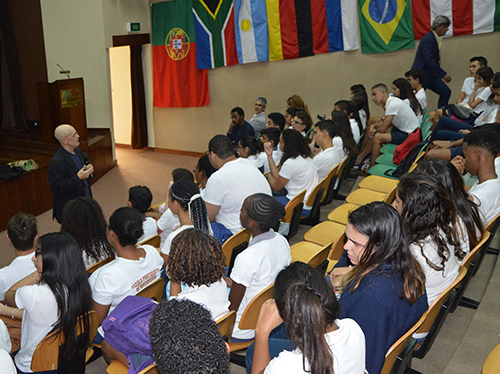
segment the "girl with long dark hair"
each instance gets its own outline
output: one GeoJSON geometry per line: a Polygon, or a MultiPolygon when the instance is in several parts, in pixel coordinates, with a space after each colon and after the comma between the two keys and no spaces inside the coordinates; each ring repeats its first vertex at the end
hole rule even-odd
{"type": "Polygon", "coordinates": [[[331,119],[338,127],[337,136],[333,138],[333,144],[339,153],[339,155],[341,162],[348,156],[356,156],[359,152],[353,137],[352,130],[350,124],[349,118],[345,112],[341,111],[335,111],[335,110],[331,112],[331,119]]]}
{"type": "Polygon", "coordinates": [[[356,144],[358,143],[364,130],[357,108],[356,104],[352,101],[344,100],[339,100],[334,105],[334,111],[342,111],[348,116],[350,125],[354,140],[356,144]]]}
{"type": "Polygon", "coordinates": [[[418,101],[409,82],[404,78],[399,78],[393,81],[393,91],[394,95],[402,100],[409,105],[414,112],[418,119],[421,121],[423,113],[422,107],[418,101]]]}
{"type": "Polygon", "coordinates": [[[60,353],[64,360],[68,360],[79,354],[84,353],[90,343],[89,330],[89,317],[87,313],[92,309],[92,301],[91,292],[80,249],[76,241],[68,233],[49,233],[39,238],[37,247],[33,259],[37,271],[15,284],[5,295],[5,299],[10,308],[0,303],[0,314],[15,318],[22,318],[21,337],[21,347],[15,358],[15,363],[18,369],[18,373],[31,373],[31,362],[34,351],[38,344],[52,331],[65,334],[65,343],[61,348],[60,353]],[[77,338],[77,323],[80,323],[83,336],[82,340],[77,338]]]}

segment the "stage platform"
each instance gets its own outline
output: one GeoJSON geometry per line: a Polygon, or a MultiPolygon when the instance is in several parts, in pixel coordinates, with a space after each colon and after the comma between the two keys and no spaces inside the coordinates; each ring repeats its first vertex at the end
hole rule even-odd
{"type": "MultiPolygon", "coordinates": [[[[9,219],[17,213],[23,211],[38,215],[52,208],[52,192],[48,180],[48,165],[53,155],[59,147],[59,143],[52,143],[42,142],[40,132],[35,131],[21,134],[0,132],[0,165],[17,160],[32,159],[36,161],[39,169],[24,173],[20,177],[10,181],[0,181],[0,231],[5,230],[9,219]]],[[[88,141],[81,144],[79,148],[84,152],[88,154],[89,162],[93,164],[95,170],[94,178],[89,181],[92,185],[116,165],[116,161],[113,161],[112,141],[110,129],[102,129],[88,128],[88,141]]]]}

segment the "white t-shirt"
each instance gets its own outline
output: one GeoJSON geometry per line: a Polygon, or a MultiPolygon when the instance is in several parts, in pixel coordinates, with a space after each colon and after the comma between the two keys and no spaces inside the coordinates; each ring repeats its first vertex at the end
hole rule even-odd
{"type": "Polygon", "coordinates": [[[137,243],[141,243],[141,242],[154,236],[157,235],[158,231],[157,225],[155,219],[151,217],[145,217],[145,221],[143,221],[143,230],[144,232],[142,236],[138,239],[137,243]]]}
{"type": "Polygon", "coordinates": [[[362,109],[358,111],[358,112],[361,122],[364,131],[366,128],[367,120],[367,114],[365,110],[363,109],[362,109]]]}
{"type": "MultiPolygon", "coordinates": [[[[338,318],[335,322],[339,328],[324,335],[327,343],[330,347],[333,357],[334,374],[363,374],[365,371],[365,337],[359,325],[353,320],[349,318],[345,318],[340,320],[338,318]]],[[[309,364],[306,360],[306,371],[304,369],[302,352],[298,348],[292,351],[284,351],[271,361],[265,370],[263,374],[280,374],[284,373],[291,374],[304,374],[310,372],[309,364]]]]}
{"type": "Polygon", "coordinates": [[[476,126],[480,126],[487,123],[491,123],[495,122],[498,106],[496,103],[489,104],[488,99],[492,93],[490,87],[487,87],[479,89],[476,95],[476,99],[484,100],[472,110],[476,113],[483,113],[475,120],[474,125],[476,126]]]}
{"type": "Polygon", "coordinates": [[[393,116],[392,124],[402,131],[408,133],[412,132],[419,127],[420,123],[417,117],[411,108],[402,100],[396,97],[388,97],[386,104],[386,108],[385,113],[386,116],[393,116]]]}
{"type": "Polygon", "coordinates": [[[426,93],[424,88],[421,88],[419,91],[415,92],[415,95],[422,108],[422,110],[426,108],[427,104],[427,100],[426,93]]]}
{"type": "Polygon", "coordinates": [[[249,123],[254,129],[256,135],[260,133],[265,127],[267,121],[265,112],[262,112],[258,114],[254,114],[252,118],[248,121],[249,123]]]}
{"type": "Polygon", "coordinates": [[[230,276],[233,281],[246,287],[246,290],[237,312],[237,316],[233,334],[234,337],[240,339],[250,339],[254,337],[254,330],[239,330],[238,325],[245,308],[248,304],[257,294],[270,285],[273,284],[278,273],[291,262],[290,246],[285,238],[271,229],[270,231],[259,235],[250,240],[249,247],[237,256],[230,276]]]}
{"type": "Polygon", "coordinates": [[[472,186],[468,193],[474,197],[474,201],[479,205],[479,210],[484,225],[486,226],[500,211],[500,180],[497,174],[497,179],[491,179],[481,183],[478,181],[472,186]]]}
{"type": "MultiPolygon", "coordinates": [[[[429,306],[443,291],[451,285],[458,275],[460,263],[461,261],[455,256],[453,247],[449,245],[450,255],[443,271],[437,271],[430,267],[422,254],[422,250],[418,244],[412,243],[410,247],[414,257],[419,263],[426,276],[425,287],[429,306]]],[[[434,264],[440,266],[441,262],[441,258],[438,256],[436,243],[432,242],[430,237],[427,237],[422,243],[423,251],[428,259],[434,264]]]]}
{"type": "Polygon", "coordinates": [[[340,162],[342,162],[347,156],[348,158],[348,153],[347,153],[344,151],[343,142],[342,138],[339,136],[337,136],[333,138],[332,142],[335,150],[337,151],[340,162]]]}
{"type": "Polygon", "coordinates": [[[15,358],[16,365],[22,372],[32,372],[31,367],[31,362],[34,351],[37,346],[52,329],[58,318],[58,309],[57,302],[54,295],[48,285],[44,284],[38,284],[20,288],[16,291],[15,298],[15,302],[18,308],[24,310],[21,328],[21,348],[15,358]]]}
{"type": "Polygon", "coordinates": [[[0,300],[4,300],[6,292],[16,283],[30,274],[36,271],[35,267],[32,260],[34,254],[32,251],[31,253],[21,256],[16,257],[8,266],[3,267],[0,271],[0,300]]]}
{"type": "MultiPolygon", "coordinates": [[[[158,220],[157,223],[158,230],[163,231],[160,233],[161,241],[161,246],[163,246],[164,242],[169,234],[177,228],[180,224],[178,216],[173,213],[169,207],[161,216],[158,220]]],[[[201,190],[200,193],[201,195],[201,190]]]]}
{"type": "Polygon", "coordinates": [[[242,204],[247,197],[256,193],[263,193],[271,195],[271,189],[268,182],[260,171],[256,168],[247,160],[242,158],[235,159],[237,160],[227,162],[208,179],[204,200],[208,203],[221,207],[216,217],[216,221],[224,226],[233,233],[239,232],[242,228],[239,216],[242,204]]]}
{"type": "Polygon", "coordinates": [[[500,178],[500,156],[496,158],[495,159],[495,171],[497,175],[497,178],[500,178]]]}
{"type": "MultiPolygon", "coordinates": [[[[111,305],[108,314],[112,312],[117,305],[127,296],[134,296],[159,278],[163,263],[163,259],[155,248],[149,245],[144,245],[138,248],[144,249],[146,255],[138,260],[132,260],[119,257],[95,271],[89,279],[93,300],[97,303],[103,305],[111,305]]],[[[99,333],[104,336],[102,325],[99,329],[99,333]]]]}
{"type": "Polygon", "coordinates": [[[4,350],[8,352],[10,352],[12,348],[12,346],[10,336],[7,327],[2,319],[1,321],[0,319],[0,350],[4,350]]]}
{"type": "Polygon", "coordinates": [[[350,119],[351,130],[352,130],[354,140],[356,144],[359,142],[361,136],[358,124],[355,119],[350,119]]]}
{"type": "Polygon", "coordinates": [[[461,92],[464,92],[465,94],[464,100],[461,102],[467,104],[473,91],[475,86],[474,81],[474,77],[469,77],[464,79],[463,85],[461,89],[461,92]]]}
{"type": "Polygon", "coordinates": [[[18,372],[17,371],[14,364],[12,359],[7,350],[1,349],[0,347],[0,366],[2,369],[2,374],[15,374],[18,372]]]}
{"type": "MultiPolygon", "coordinates": [[[[286,160],[279,171],[279,175],[289,180],[285,186],[287,193],[286,197],[290,200],[306,188],[307,191],[303,202],[307,201],[309,195],[317,184],[318,182],[318,173],[313,161],[312,158],[299,156],[295,158],[290,158],[286,160]]],[[[311,209],[311,208],[304,205],[305,209],[311,209]]]]}
{"type": "Polygon", "coordinates": [[[172,240],[181,232],[183,231],[195,227],[192,225],[183,225],[185,226],[181,226],[169,234],[161,248],[161,252],[164,254],[169,255],[170,253],[172,240]]]}
{"type": "MultiPolygon", "coordinates": [[[[266,152],[261,152],[259,155],[264,167],[264,174],[268,174],[270,171],[269,163],[266,152]]],[[[275,165],[278,165],[281,159],[283,153],[278,147],[275,149],[273,149],[272,157],[275,163],[275,165]]]]}
{"type": "Polygon", "coordinates": [[[228,298],[227,285],[225,281],[222,278],[221,280],[208,286],[206,285],[189,287],[185,287],[180,294],[175,297],[170,298],[187,299],[202,305],[210,311],[214,320],[216,320],[226,314],[229,310],[230,303],[228,298]]]}
{"type": "Polygon", "coordinates": [[[339,153],[337,151],[334,146],[323,150],[319,153],[313,158],[313,162],[317,169],[318,175],[318,180],[321,181],[340,161],[339,153]]]}
{"type": "Polygon", "coordinates": [[[257,169],[261,168],[264,166],[264,162],[260,155],[262,154],[266,155],[266,159],[267,157],[268,156],[264,153],[266,152],[261,152],[261,153],[247,157],[247,160],[251,162],[257,169]]]}

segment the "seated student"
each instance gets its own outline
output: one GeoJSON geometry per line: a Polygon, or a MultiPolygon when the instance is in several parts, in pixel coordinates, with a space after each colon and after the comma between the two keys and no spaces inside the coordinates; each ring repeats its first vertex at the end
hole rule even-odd
{"type": "MultiPolygon", "coordinates": [[[[21,332],[21,347],[15,357],[15,363],[18,373],[32,373],[31,366],[33,354],[38,344],[52,331],[65,334],[66,339],[59,351],[59,360],[70,360],[79,352],[85,351],[90,343],[89,329],[83,331],[81,339],[77,339],[75,320],[82,315],[84,326],[89,326],[88,312],[92,309],[91,293],[80,250],[76,242],[69,234],[59,232],[44,235],[39,238],[33,260],[35,264],[36,271],[13,285],[5,295],[5,299],[9,307],[0,303],[0,315],[15,318],[22,319],[21,332]]],[[[57,371],[46,372],[55,374],[57,371]]]]}
{"type": "Polygon", "coordinates": [[[239,254],[236,258],[234,266],[230,274],[230,278],[226,277],[226,282],[231,289],[229,299],[231,304],[229,309],[237,311],[236,321],[233,333],[233,341],[247,341],[254,338],[254,330],[239,330],[238,324],[247,305],[257,294],[270,285],[274,283],[276,276],[281,269],[290,264],[291,260],[290,248],[287,240],[271,228],[278,226],[280,221],[285,215],[284,206],[270,196],[260,193],[249,196],[245,201],[242,207],[240,216],[243,227],[251,231],[252,236],[248,248],[239,254]]]}
{"type": "MultiPolygon", "coordinates": [[[[280,168],[277,167],[272,157],[273,152],[271,144],[266,143],[264,147],[267,155],[270,168],[270,172],[268,176],[269,185],[273,191],[279,191],[285,188],[288,193],[284,196],[275,196],[276,199],[285,206],[291,199],[304,190],[307,190],[304,200],[305,202],[318,182],[318,173],[311,157],[311,151],[306,141],[298,131],[287,129],[281,134],[280,143],[280,147],[283,151],[283,155],[280,161],[280,168]]],[[[304,205],[303,212],[303,216],[308,216],[312,207],[304,205]]]]}
{"type": "Polygon", "coordinates": [[[233,145],[237,146],[242,137],[247,135],[255,137],[255,131],[253,127],[248,122],[244,120],[245,115],[243,109],[239,107],[236,107],[231,110],[231,123],[227,132],[227,136],[231,139],[233,145]]]}
{"type": "Polygon", "coordinates": [[[309,118],[309,122],[312,123],[312,117],[308,108],[301,96],[294,94],[287,99],[287,107],[295,109],[297,112],[300,111],[304,111],[307,115],[309,118]]]}
{"type": "Polygon", "coordinates": [[[430,305],[447,288],[451,285],[458,275],[460,263],[467,253],[460,246],[464,241],[468,242],[467,237],[461,235],[461,230],[452,199],[441,183],[433,176],[421,173],[407,173],[401,177],[397,189],[396,199],[394,205],[402,217],[414,258],[418,261],[425,274],[425,285],[428,303],[430,305]]]}
{"type": "Polygon", "coordinates": [[[372,141],[370,168],[374,165],[377,158],[380,154],[380,149],[383,143],[389,143],[398,145],[404,142],[410,133],[417,129],[421,125],[417,117],[412,109],[400,99],[396,97],[389,97],[386,84],[379,83],[372,88],[372,95],[373,101],[377,104],[385,107],[385,115],[381,121],[371,126],[368,132],[368,136],[372,141]]]}
{"type": "Polygon", "coordinates": [[[417,117],[420,124],[422,122],[423,112],[422,108],[409,82],[404,78],[399,78],[393,81],[393,93],[395,97],[399,98],[405,102],[413,111],[417,117]]]}
{"type": "MultiPolygon", "coordinates": [[[[288,107],[285,112],[285,128],[291,128],[293,119],[295,116],[297,111],[296,109],[292,107],[288,107]]],[[[281,132],[283,131],[282,129],[281,132]]]]}
{"type": "Polygon", "coordinates": [[[17,374],[17,371],[13,361],[9,353],[12,348],[11,339],[7,328],[4,321],[0,319],[0,365],[3,374],[17,374]]]}
{"type": "Polygon", "coordinates": [[[294,262],[279,273],[275,283],[275,300],[270,300],[263,305],[256,327],[256,340],[247,352],[247,372],[260,373],[265,369],[265,374],[282,373],[315,373],[360,374],[365,373],[365,341],[363,332],[357,323],[349,318],[339,319],[340,307],[332,288],[317,270],[301,262],[294,262]],[[283,339],[274,339],[271,331],[284,321],[292,344],[297,348],[291,351],[287,350],[276,352],[283,343],[283,339]]]}
{"type": "Polygon", "coordinates": [[[143,223],[143,234],[137,241],[139,243],[156,235],[157,235],[158,230],[155,218],[150,217],[146,217],[145,214],[150,208],[153,197],[151,192],[149,188],[145,186],[134,186],[129,189],[129,197],[127,205],[129,207],[136,209],[141,215],[143,223]]]}
{"type": "Polygon", "coordinates": [[[172,240],[183,231],[192,228],[196,228],[203,231],[207,234],[211,234],[210,223],[208,219],[208,215],[204,201],[199,193],[199,189],[195,182],[184,180],[173,183],[170,189],[168,202],[169,208],[175,215],[179,217],[180,222],[180,226],[170,233],[161,247],[161,253],[165,264],[171,249],[172,240]]]}
{"type": "Polygon", "coordinates": [[[267,99],[263,97],[259,97],[256,101],[254,106],[254,110],[255,114],[253,116],[248,122],[254,129],[255,134],[259,134],[261,130],[263,130],[266,126],[266,117],[265,112],[267,105],[267,99]]]}
{"type": "MultiPolygon", "coordinates": [[[[281,132],[275,128],[271,128],[261,131],[260,141],[264,144],[269,142],[273,148],[273,152],[272,157],[276,165],[278,165],[282,157],[283,153],[279,147],[279,144],[281,132]]],[[[267,155],[264,151],[259,154],[263,162],[264,168],[264,174],[268,174],[270,172],[269,163],[267,157],[267,155]]]]}
{"type": "Polygon", "coordinates": [[[430,159],[420,162],[415,172],[424,173],[431,175],[437,178],[451,197],[456,209],[460,225],[460,235],[465,238],[461,242],[462,249],[465,253],[469,253],[480,241],[484,228],[477,205],[469,199],[469,196],[464,187],[464,180],[453,165],[447,161],[436,159],[430,159]]]}
{"type": "Polygon", "coordinates": [[[312,125],[312,121],[309,115],[304,111],[300,110],[296,112],[295,116],[292,121],[292,126],[291,124],[292,129],[297,131],[302,134],[303,138],[309,139],[309,135],[312,125]]]}
{"type": "Polygon", "coordinates": [[[262,142],[254,137],[248,136],[244,136],[240,141],[238,145],[239,149],[239,156],[246,159],[252,163],[259,171],[264,172],[264,163],[261,157],[260,158],[260,153],[263,153],[263,146],[262,142]]]}
{"type": "Polygon", "coordinates": [[[412,89],[417,100],[420,105],[422,110],[427,107],[427,98],[425,90],[421,83],[423,79],[423,72],[419,69],[411,69],[405,73],[405,76],[412,89]]]}
{"type": "Polygon", "coordinates": [[[220,244],[211,236],[198,229],[188,229],[179,234],[172,242],[172,250],[167,262],[167,269],[171,281],[170,296],[182,299],[188,299],[203,305],[210,311],[215,320],[228,313],[230,304],[228,298],[227,287],[224,277],[226,270],[225,259],[220,244]],[[181,292],[181,284],[185,285],[181,292]]]}
{"type": "Polygon", "coordinates": [[[351,100],[354,104],[358,113],[362,125],[363,131],[366,129],[367,123],[369,116],[369,109],[367,114],[367,111],[366,113],[367,103],[366,105],[367,99],[367,95],[365,91],[363,91],[357,90],[359,91],[355,91],[353,95],[351,96],[351,100]]]}
{"type": "Polygon", "coordinates": [[[38,239],[37,220],[32,214],[23,212],[15,215],[8,221],[7,228],[7,238],[14,248],[16,256],[10,264],[0,269],[0,301],[3,301],[6,293],[10,287],[36,270],[32,260],[36,247],[36,242],[38,239]]]}
{"type": "Polygon", "coordinates": [[[324,120],[317,123],[314,129],[316,144],[320,147],[321,151],[313,157],[313,162],[317,169],[318,175],[318,180],[322,180],[340,161],[339,152],[333,147],[333,140],[337,135],[337,127],[333,121],[329,120],[324,120]]]}
{"type": "Polygon", "coordinates": [[[337,135],[332,139],[333,145],[337,152],[341,163],[345,158],[349,156],[356,156],[359,152],[353,137],[349,119],[347,115],[342,111],[331,111],[331,119],[337,127],[337,135]]]}
{"type": "Polygon", "coordinates": [[[87,268],[106,258],[115,256],[114,252],[107,239],[107,224],[100,206],[93,198],[81,197],[70,201],[65,207],[63,211],[62,218],[61,232],[65,232],[69,234],[76,240],[81,251],[85,267],[87,268]]]}
{"type": "MultiPolygon", "coordinates": [[[[171,176],[172,174],[172,179],[169,183],[169,188],[173,183],[177,181],[186,179],[187,180],[195,181],[195,177],[193,176],[193,172],[185,168],[177,168],[172,171],[171,176]]],[[[165,202],[158,207],[158,212],[163,214],[164,212],[168,210],[168,207],[166,202],[168,199],[168,192],[166,197],[165,202]]]]}
{"type": "Polygon", "coordinates": [[[229,349],[220,333],[217,325],[212,318],[209,311],[198,304],[188,300],[175,300],[162,300],[155,310],[151,319],[149,332],[153,351],[158,371],[162,374],[178,373],[193,374],[229,374],[229,349]]]}
{"type": "Polygon", "coordinates": [[[206,185],[210,177],[216,170],[211,164],[208,157],[208,153],[199,159],[194,171],[195,180],[198,185],[200,190],[200,193],[204,199],[206,185]]]}
{"type": "Polygon", "coordinates": [[[359,143],[359,141],[363,132],[363,127],[359,115],[358,111],[356,110],[356,106],[353,101],[341,100],[334,103],[334,111],[343,111],[349,118],[351,129],[355,143],[359,143]]]}
{"type": "Polygon", "coordinates": [[[402,220],[397,211],[387,203],[375,202],[360,207],[349,214],[346,230],[347,241],[345,245],[350,260],[355,266],[351,268],[335,268],[330,275],[331,282],[336,287],[340,285],[343,291],[339,300],[341,310],[339,318],[351,318],[357,322],[363,331],[366,343],[366,370],[370,373],[380,373],[385,361],[385,356],[389,348],[416,323],[428,308],[424,285],[425,275],[413,257],[409,247],[402,220]]]}
{"type": "Polygon", "coordinates": [[[211,163],[218,171],[211,176],[206,186],[205,199],[210,221],[215,221],[231,231],[233,234],[241,230],[242,226],[239,220],[239,213],[244,200],[252,194],[260,192],[271,195],[271,190],[265,178],[260,171],[253,166],[248,160],[241,158],[236,158],[229,138],[223,135],[216,135],[209,141],[209,159],[211,163]]]}
{"type": "Polygon", "coordinates": [[[143,235],[142,218],[137,210],[127,207],[123,207],[116,210],[109,219],[108,240],[115,249],[116,253],[116,259],[98,269],[90,276],[89,281],[92,290],[93,308],[97,313],[99,325],[98,334],[94,341],[99,344],[105,336],[101,324],[108,314],[127,296],[136,294],[160,277],[160,273],[163,266],[163,259],[156,248],[149,245],[136,246],[138,239],[143,235]]]}
{"type": "Polygon", "coordinates": [[[460,156],[456,156],[452,161],[461,174],[466,169],[472,176],[477,176],[478,180],[470,189],[469,193],[478,205],[481,215],[482,221],[485,226],[500,212],[500,181],[495,171],[495,159],[498,155],[500,150],[500,137],[493,130],[486,128],[473,131],[466,135],[463,142],[463,152],[465,156],[465,160],[460,156]]]}
{"type": "Polygon", "coordinates": [[[271,112],[268,116],[267,122],[265,127],[266,129],[273,128],[278,128],[281,133],[285,129],[286,119],[284,115],[280,113],[276,112],[271,112]]]}

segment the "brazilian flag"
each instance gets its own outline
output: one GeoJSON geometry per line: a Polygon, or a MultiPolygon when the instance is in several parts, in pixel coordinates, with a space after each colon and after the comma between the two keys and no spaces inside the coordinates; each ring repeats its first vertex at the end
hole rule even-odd
{"type": "Polygon", "coordinates": [[[362,53],[376,53],[393,51],[403,49],[414,48],[415,45],[412,20],[411,5],[411,0],[358,0],[358,7],[360,28],[361,46],[362,53]]]}

